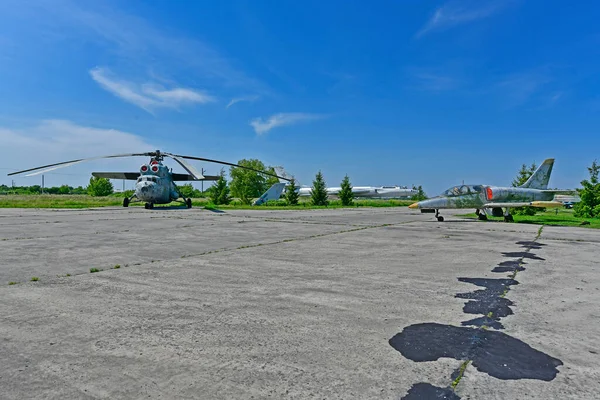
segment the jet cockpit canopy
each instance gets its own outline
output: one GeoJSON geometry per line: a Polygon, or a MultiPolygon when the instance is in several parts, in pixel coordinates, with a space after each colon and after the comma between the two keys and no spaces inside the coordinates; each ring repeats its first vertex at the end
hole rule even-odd
{"type": "Polygon", "coordinates": [[[483,185],[457,185],[443,192],[442,196],[450,197],[481,193],[483,190],[483,185]]]}

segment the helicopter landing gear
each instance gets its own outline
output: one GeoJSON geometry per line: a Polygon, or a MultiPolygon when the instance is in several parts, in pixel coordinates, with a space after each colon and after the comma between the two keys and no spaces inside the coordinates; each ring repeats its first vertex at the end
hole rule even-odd
{"type": "Polygon", "coordinates": [[[154,207],[155,206],[151,203],[145,203],[144,207],[146,208],[144,209],[153,209],[154,207]]]}
{"type": "Polygon", "coordinates": [[[477,208],[476,213],[478,217],[478,220],[482,220],[484,221],[488,220],[488,218],[485,212],[480,212],[479,208],[478,210],[477,208]]]}
{"type": "Polygon", "coordinates": [[[504,214],[504,222],[514,222],[513,216],[509,213],[509,208],[506,208],[506,210],[504,214]]]}
{"type": "Polygon", "coordinates": [[[127,197],[126,196],[123,200],[123,207],[128,207],[130,202],[130,199],[127,197]]]}
{"type": "Polygon", "coordinates": [[[185,203],[187,208],[192,208],[192,202],[191,198],[187,198],[189,199],[185,199],[185,203]]]}
{"type": "Polygon", "coordinates": [[[437,218],[438,222],[442,222],[444,221],[444,217],[440,215],[439,216],[439,211],[437,208],[435,211],[435,217],[437,218]]]}

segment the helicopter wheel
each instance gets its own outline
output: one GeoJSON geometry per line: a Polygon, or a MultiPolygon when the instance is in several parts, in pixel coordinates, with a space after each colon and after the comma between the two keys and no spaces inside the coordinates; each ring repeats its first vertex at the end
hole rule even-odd
{"type": "Polygon", "coordinates": [[[185,200],[185,203],[188,209],[191,208],[192,208],[192,202],[191,198],[189,198],[185,200]]]}
{"type": "Polygon", "coordinates": [[[146,208],[144,209],[153,209],[153,204],[151,203],[145,203],[144,207],[146,208]]]}
{"type": "Polygon", "coordinates": [[[512,215],[511,214],[507,214],[509,215],[504,216],[504,221],[507,222],[514,222],[514,219],[512,215]]]}
{"type": "Polygon", "coordinates": [[[123,200],[123,207],[128,207],[130,202],[130,199],[127,197],[126,196],[123,200]]]}

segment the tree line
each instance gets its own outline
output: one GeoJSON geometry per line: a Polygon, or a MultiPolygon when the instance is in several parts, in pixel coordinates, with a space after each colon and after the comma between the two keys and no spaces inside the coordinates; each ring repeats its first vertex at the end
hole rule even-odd
{"type": "MultiPolygon", "coordinates": [[[[231,180],[229,184],[222,169],[218,182],[210,188],[209,197],[214,204],[228,204],[233,197],[238,197],[243,204],[251,204],[252,200],[258,197],[274,184],[278,182],[277,178],[249,170],[237,167],[230,167],[230,174],[231,180]]],[[[321,171],[319,171],[312,182],[310,204],[316,206],[325,206],[329,204],[326,182],[321,171]]],[[[349,177],[346,175],[340,185],[341,189],[337,195],[343,206],[351,206],[355,197],[349,177]]],[[[298,205],[299,199],[297,181],[292,177],[287,184],[282,197],[287,205],[298,205]]],[[[275,167],[266,167],[259,159],[242,159],[237,164],[272,174],[276,174],[275,167]]],[[[418,193],[412,198],[417,201],[427,198],[422,186],[413,187],[418,193]]]]}

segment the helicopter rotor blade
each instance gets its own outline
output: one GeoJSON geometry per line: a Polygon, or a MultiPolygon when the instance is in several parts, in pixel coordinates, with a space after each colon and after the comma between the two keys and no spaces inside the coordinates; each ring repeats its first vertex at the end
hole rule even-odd
{"type": "Polygon", "coordinates": [[[188,159],[208,162],[226,165],[240,168],[249,170],[280,179],[287,181],[291,179],[260,170],[249,167],[243,166],[238,164],[217,160],[199,157],[188,156],[180,155],[174,155],[169,153],[169,157],[178,157],[184,159],[188,159]]]}
{"type": "Polygon", "coordinates": [[[25,175],[27,176],[32,176],[37,175],[60,168],[61,168],[76,164],[83,162],[91,161],[100,159],[111,158],[125,157],[136,156],[153,156],[157,153],[153,152],[147,152],[145,153],[138,153],[122,154],[103,156],[94,157],[67,161],[51,164],[28,169],[10,173],[9,172],[8,176],[15,175],[28,172],[37,171],[30,174],[25,175]]]}
{"type": "Polygon", "coordinates": [[[203,180],[204,177],[202,173],[200,172],[192,165],[179,156],[169,153],[160,153],[163,155],[171,158],[181,165],[185,170],[197,180],[203,180]]]}

